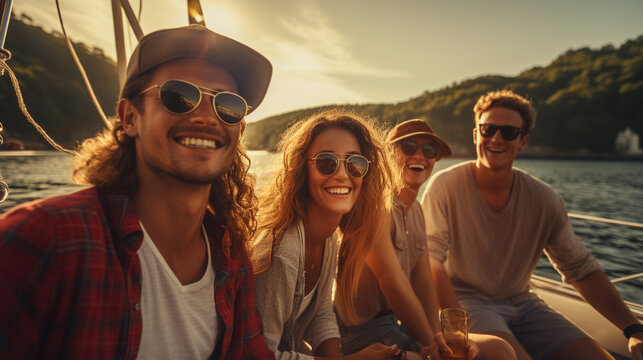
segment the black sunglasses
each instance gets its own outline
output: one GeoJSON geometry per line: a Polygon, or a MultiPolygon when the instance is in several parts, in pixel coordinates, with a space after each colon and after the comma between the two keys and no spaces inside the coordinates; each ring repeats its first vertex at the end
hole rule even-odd
{"type": "Polygon", "coordinates": [[[330,176],[339,170],[339,164],[341,161],[345,162],[345,167],[347,172],[350,176],[360,178],[365,176],[368,171],[370,161],[364,156],[357,154],[349,154],[324,152],[318,154],[314,157],[307,160],[314,161],[317,169],[322,175],[330,176]],[[344,159],[339,158],[337,155],[347,155],[344,159]]]}
{"type": "Polygon", "coordinates": [[[160,100],[165,109],[171,113],[180,115],[189,113],[193,111],[199,106],[204,94],[212,96],[212,105],[215,113],[224,124],[231,125],[235,125],[241,122],[247,113],[249,108],[244,98],[237,94],[225,91],[221,91],[204,88],[183,80],[169,80],[160,85],[156,84],[142,91],[139,95],[147,92],[155,88],[160,88],[159,95],[160,100]]]}
{"type": "Polygon", "coordinates": [[[501,126],[490,124],[479,124],[478,127],[481,135],[486,138],[492,137],[499,129],[503,138],[510,141],[515,139],[524,132],[524,129],[517,127],[507,125],[501,126]]]}
{"type": "Polygon", "coordinates": [[[399,143],[402,151],[405,155],[410,156],[414,155],[417,151],[421,147],[423,156],[427,159],[431,159],[438,156],[439,152],[440,145],[436,143],[429,143],[421,145],[412,140],[401,140],[399,143]]]}

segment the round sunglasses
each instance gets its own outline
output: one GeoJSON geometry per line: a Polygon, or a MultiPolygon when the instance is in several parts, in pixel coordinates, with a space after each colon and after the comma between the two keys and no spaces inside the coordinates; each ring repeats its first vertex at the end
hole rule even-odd
{"type": "Polygon", "coordinates": [[[503,138],[510,141],[514,140],[521,134],[526,130],[521,128],[508,125],[501,126],[490,124],[479,124],[478,127],[481,135],[486,138],[489,138],[495,135],[495,134],[499,129],[503,138]]]}
{"type": "Polygon", "coordinates": [[[358,178],[364,177],[368,171],[370,161],[364,156],[357,154],[334,153],[328,152],[323,152],[316,155],[316,156],[307,160],[314,161],[317,169],[322,175],[328,176],[332,175],[338,171],[340,162],[344,162],[345,164],[346,171],[350,176],[358,178]],[[336,155],[345,155],[345,158],[340,158],[336,155]]]}
{"type": "Polygon", "coordinates": [[[412,140],[401,140],[399,143],[402,151],[405,155],[410,156],[414,155],[417,151],[421,147],[423,156],[427,159],[432,159],[438,156],[440,147],[440,145],[436,143],[428,143],[421,145],[412,140]]]}
{"type": "Polygon", "coordinates": [[[247,113],[249,108],[244,98],[237,94],[229,92],[204,88],[183,80],[169,80],[161,84],[156,84],[140,92],[139,95],[147,92],[155,88],[159,88],[159,99],[166,110],[173,114],[180,115],[187,114],[193,111],[199,106],[204,94],[212,96],[212,104],[214,111],[217,116],[224,124],[231,125],[235,125],[241,122],[247,113]]]}

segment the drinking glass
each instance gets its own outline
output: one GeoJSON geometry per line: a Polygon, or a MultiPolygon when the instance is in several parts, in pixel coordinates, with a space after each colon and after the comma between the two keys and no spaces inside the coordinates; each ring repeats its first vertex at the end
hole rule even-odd
{"type": "Polygon", "coordinates": [[[447,344],[452,351],[451,359],[466,359],[469,348],[468,343],[468,315],[465,310],[457,308],[445,308],[440,311],[440,322],[443,336],[447,344]]]}

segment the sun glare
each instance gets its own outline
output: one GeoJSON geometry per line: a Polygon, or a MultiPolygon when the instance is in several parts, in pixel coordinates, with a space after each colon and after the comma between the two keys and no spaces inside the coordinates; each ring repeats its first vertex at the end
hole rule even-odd
{"type": "Polygon", "coordinates": [[[213,4],[202,1],[203,14],[207,27],[212,30],[230,37],[237,35],[239,17],[236,11],[220,3],[213,4]]]}

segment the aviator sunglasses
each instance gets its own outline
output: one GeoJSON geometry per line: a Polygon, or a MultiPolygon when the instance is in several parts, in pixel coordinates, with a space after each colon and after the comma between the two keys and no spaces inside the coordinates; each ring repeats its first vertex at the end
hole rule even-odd
{"type": "Polygon", "coordinates": [[[515,139],[525,131],[521,128],[507,125],[501,126],[490,124],[479,124],[478,126],[481,135],[486,138],[489,138],[495,135],[495,134],[499,129],[503,138],[510,141],[515,139]]]}
{"type": "Polygon", "coordinates": [[[431,159],[437,157],[439,150],[439,144],[433,143],[429,143],[421,145],[412,140],[403,140],[399,142],[401,150],[405,155],[410,156],[414,155],[417,151],[421,147],[423,156],[427,159],[431,159]]]}
{"type": "Polygon", "coordinates": [[[247,113],[249,107],[244,98],[237,94],[225,91],[221,91],[204,88],[183,80],[169,80],[160,85],[156,84],[142,91],[139,95],[147,92],[155,88],[159,88],[159,97],[162,104],[166,110],[173,114],[181,115],[189,113],[193,111],[199,106],[204,94],[212,96],[212,105],[215,113],[224,124],[231,125],[235,125],[241,122],[247,113]]]}
{"type": "Polygon", "coordinates": [[[357,154],[349,154],[337,153],[323,152],[318,154],[314,157],[307,160],[314,161],[317,169],[322,175],[330,176],[338,171],[339,167],[339,163],[343,161],[345,163],[345,167],[348,174],[353,177],[360,178],[365,176],[368,170],[370,161],[364,156],[357,154]],[[337,155],[346,155],[345,159],[340,159],[337,155]]]}

